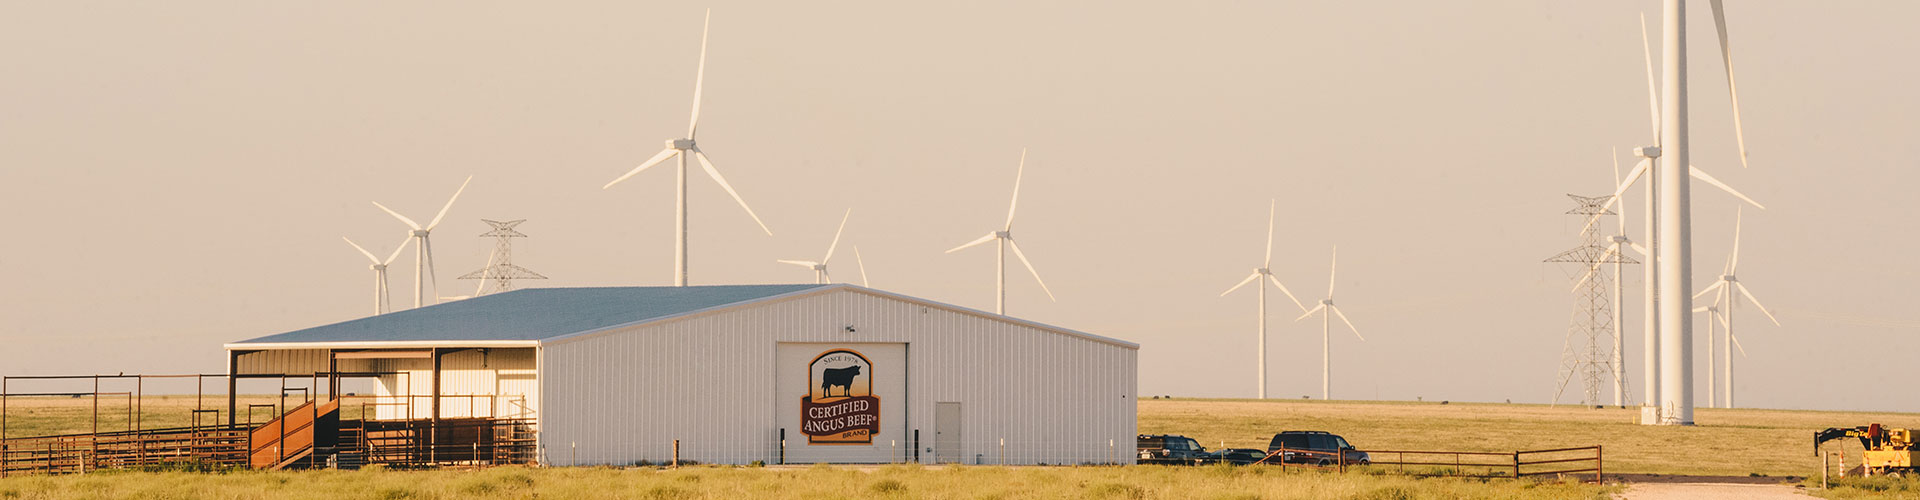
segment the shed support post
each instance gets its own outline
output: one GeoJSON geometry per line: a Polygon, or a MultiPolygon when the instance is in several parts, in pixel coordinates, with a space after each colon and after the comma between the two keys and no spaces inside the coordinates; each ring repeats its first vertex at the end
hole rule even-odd
{"type": "Polygon", "coordinates": [[[228,428],[232,429],[237,428],[237,399],[236,395],[237,385],[239,351],[229,351],[229,360],[227,374],[227,406],[228,428]]]}
{"type": "Polygon", "coordinates": [[[438,428],[441,418],[441,388],[442,362],[443,348],[433,348],[430,355],[432,368],[431,379],[431,417],[429,429],[429,462],[437,462],[437,439],[439,435],[438,428]]]}
{"type": "Polygon", "coordinates": [[[335,400],[339,399],[340,389],[340,380],[338,366],[337,350],[328,349],[328,399],[335,400]]]}

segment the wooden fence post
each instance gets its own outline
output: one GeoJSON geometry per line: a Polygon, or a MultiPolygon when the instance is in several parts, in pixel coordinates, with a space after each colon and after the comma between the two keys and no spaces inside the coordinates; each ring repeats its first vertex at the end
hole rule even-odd
{"type": "Polygon", "coordinates": [[[680,460],[680,440],[676,439],[673,440],[672,459],[672,468],[678,468],[680,460]]]}
{"type": "Polygon", "coordinates": [[[1521,463],[1520,459],[1521,455],[1521,451],[1515,451],[1513,455],[1513,461],[1514,477],[1517,479],[1521,477],[1521,463]]]}

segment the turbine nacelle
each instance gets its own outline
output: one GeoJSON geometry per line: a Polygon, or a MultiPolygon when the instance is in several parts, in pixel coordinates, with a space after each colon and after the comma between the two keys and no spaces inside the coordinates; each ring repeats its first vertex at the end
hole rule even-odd
{"type": "Polygon", "coordinates": [[[1611,237],[1611,241],[1616,244],[1630,244],[1631,242],[1627,236],[1621,235],[1616,235],[1611,237]]]}
{"type": "Polygon", "coordinates": [[[682,139],[673,139],[665,141],[665,147],[668,149],[679,150],[683,151],[690,150],[695,148],[695,140],[688,138],[682,139]]]}
{"type": "Polygon", "coordinates": [[[1010,231],[1004,230],[999,231],[994,231],[994,237],[1002,239],[1012,239],[1010,231]]]}
{"type": "Polygon", "coordinates": [[[1329,299],[1323,299],[1320,303],[1327,306],[1332,306],[1334,305],[1334,301],[1332,299],[1328,298],[1329,299]]]}
{"type": "Polygon", "coordinates": [[[410,234],[414,237],[425,237],[429,236],[430,230],[426,229],[415,229],[417,230],[412,230],[410,234]]]}
{"type": "Polygon", "coordinates": [[[1732,282],[1736,282],[1739,280],[1733,275],[1730,274],[1721,276],[1721,281],[1732,282]]]}
{"type": "Polygon", "coordinates": [[[1661,148],[1658,146],[1643,146],[1634,148],[1634,154],[1637,156],[1650,159],[1657,158],[1661,155],[1661,148]]]}
{"type": "Polygon", "coordinates": [[[370,265],[370,269],[376,271],[384,271],[388,266],[384,264],[374,264],[370,265]]]}

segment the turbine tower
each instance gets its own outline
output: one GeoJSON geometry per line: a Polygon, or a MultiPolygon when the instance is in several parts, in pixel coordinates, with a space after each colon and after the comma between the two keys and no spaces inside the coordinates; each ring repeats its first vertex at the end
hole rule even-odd
{"type": "Polygon", "coordinates": [[[1270,201],[1269,226],[1266,251],[1266,259],[1261,267],[1255,268],[1251,274],[1241,282],[1219,295],[1223,297],[1248,284],[1257,281],[1263,281],[1256,286],[1258,290],[1257,363],[1257,394],[1260,399],[1267,399],[1266,383],[1267,379],[1266,370],[1267,350],[1265,344],[1267,337],[1267,328],[1266,281],[1269,281],[1291,299],[1302,312],[1306,312],[1304,305],[1270,272],[1274,219],[1274,211],[1277,201],[1270,201]]]}
{"type": "Polygon", "coordinates": [[[1335,278],[1337,271],[1337,247],[1335,247],[1333,260],[1330,266],[1329,288],[1326,297],[1321,300],[1317,306],[1296,319],[1296,321],[1303,320],[1317,313],[1321,313],[1323,324],[1323,376],[1322,399],[1326,400],[1330,399],[1330,317],[1336,315],[1340,317],[1345,325],[1364,343],[1365,339],[1335,304],[1333,299],[1334,293],[1335,278]]]}
{"type": "Polygon", "coordinates": [[[473,176],[469,176],[433,219],[424,227],[377,202],[373,202],[374,205],[397,219],[411,228],[410,237],[417,239],[416,252],[415,308],[423,307],[425,295],[424,283],[428,280],[432,280],[437,295],[437,277],[434,272],[429,234],[445,217],[453,204],[471,181],[473,176]]]}
{"type": "MultiPolygon", "coordinates": [[[[828,271],[827,266],[834,254],[850,214],[850,207],[846,212],[840,224],[825,256],[819,261],[781,260],[775,261],[780,263],[791,264],[811,269],[815,273],[816,284],[823,284],[832,282],[828,271]]],[[[864,269],[862,264],[863,285],[864,287],[864,269]]]]}
{"type": "Polygon", "coordinates": [[[503,221],[481,219],[494,229],[480,235],[481,238],[491,237],[496,239],[495,247],[489,257],[489,261],[485,267],[461,276],[457,279],[471,279],[482,280],[473,296],[481,296],[490,279],[494,289],[487,293],[498,293],[513,290],[512,279],[548,279],[545,276],[512,263],[511,242],[513,238],[523,238],[528,236],[514,229],[526,219],[503,221]]]}
{"type": "Polygon", "coordinates": [[[391,310],[387,268],[396,259],[413,237],[408,234],[390,255],[384,260],[376,258],[373,254],[344,236],[343,239],[371,261],[370,269],[374,271],[374,315],[383,314],[391,310]]]}
{"type": "MultiPolygon", "coordinates": [[[[1691,235],[1690,178],[1697,178],[1731,192],[1729,188],[1693,166],[1689,160],[1685,15],[1684,0],[1664,0],[1663,35],[1663,103],[1656,97],[1656,145],[1636,148],[1636,153],[1648,159],[1641,163],[1655,171],[1650,188],[1657,194],[1653,208],[1658,222],[1653,229],[1659,237],[1653,239],[1654,265],[1653,280],[1657,326],[1660,385],[1650,393],[1649,400],[1658,402],[1656,407],[1643,409],[1643,424],[1693,425],[1691,302],[1691,235]]],[[[1742,167],[1748,166],[1723,6],[1720,0],[1710,1],[1727,75],[1735,131],[1742,167]]],[[[1735,194],[1758,208],[1759,203],[1735,194]]],[[[1624,191],[1634,175],[1619,190],[1624,191]]]]}
{"type": "MultiPolygon", "coordinates": [[[[1609,276],[1596,272],[1602,264],[1611,263],[1618,265],[1637,263],[1619,252],[1625,238],[1615,237],[1607,247],[1600,246],[1601,238],[1599,229],[1590,226],[1582,231],[1582,244],[1545,260],[1545,262],[1580,263],[1587,271],[1571,290],[1575,297],[1575,305],[1563,347],[1562,357],[1552,402],[1557,404],[1574,378],[1582,380],[1583,396],[1580,402],[1588,407],[1601,404],[1600,394],[1603,388],[1610,385],[1615,388],[1615,405],[1623,404],[1621,372],[1617,361],[1620,344],[1617,335],[1618,326],[1612,302],[1608,299],[1609,276]]],[[[1603,207],[1610,197],[1588,197],[1568,194],[1577,206],[1565,213],[1587,218],[1615,214],[1603,207]]],[[[1617,266],[1613,280],[1618,280],[1619,270],[1617,266]]]]}
{"type": "Polygon", "coordinates": [[[1011,247],[1014,253],[1027,268],[1051,300],[1056,300],[1039,276],[1037,271],[1018,246],[1011,235],[1011,230],[1017,205],[1020,182],[1023,175],[1026,151],[1023,147],[1012,200],[1006,222],[1002,230],[991,232],[980,238],[946,251],[947,254],[970,247],[997,240],[999,248],[996,258],[996,290],[995,313],[1004,315],[1005,295],[1005,256],[1007,248],[1011,247]]]}
{"type": "Polygon", "coordinates": [[[666,140],[664,149],[637,167],[603,186],[606,189],[670,158],[678,157],[676,197],[676,232],[674,286],[684,286],[688,284],[687,227],[688,217],[687,188],[687,164],[690,156],[698,162],[707,175],[723,188],[770,237],[772,232],[757,216],[713,165],[711,161],[697,145],[695,140],[701,105],[701,97],[707,46],[707,28],[710,24],[711,11],[707,11],[707,24],[703,26],[703,34],[689,129],[686,138],[666,140]]]}
{"type": "MultiPolygon", "coordinates": [[[[1713,284],[1696,293],[1692,298],[1698,298],[1712,292],[1718,292],[1712,307],[1724,325],[1729,344],[1738,346],[1733,326],[1734,309],[1740,299],[1744,298],[1776,325],[1780,326],[1777,318],[1760,303],[1746,286],[1736,278],[1738,261],[1740,233],[1740,216],[1737,211],[1734,245],[1721,277],[1713,284]],[[1726,310],[1720,312],[1718,308],[1724,301],[1726,310]]],[[[1727,409],[1734,407],[1734,391],[1731,347],[1726,352],[1722,381],[1727,409]]],[[[1710,349],[1709,356],[1714,354],[1710,349]]]]}

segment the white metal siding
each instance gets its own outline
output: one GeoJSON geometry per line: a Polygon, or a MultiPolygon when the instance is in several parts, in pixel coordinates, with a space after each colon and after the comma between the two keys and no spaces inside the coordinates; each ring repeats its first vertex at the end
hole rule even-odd
{"type": "MultiPolygon", "coordinates": [[[[1007,464],[1132,463],[1136,430],[1136,348],[994,318],[949,310],[846,288],[558,341],[544,346],[542,392],[546,397],[540,437],[548,464],[584,464],[620,464],[671,459],[673,440],[681,440],[681,458],[711,463],[774,462],[778,456],[775,398],[801,395],[775,394],[775,351],[777,342],[907,342],[909,364],[907,428],[920,430],[921,461],[932,461],[934,402],[962,402],[965,462],[999,463],[1002,437],[1007,464]]],[[[900,443],[904,455],[912,458],[911,443],[900,443]]],[[[805,439],[789,429],[788,440],[805,439]]]]}
{"type": "MultiPolygon", "coordinates": [[[[535,354],[533,348],[494,348],[484,351],[472,349],[443,354],[441,381],[441,417],[475,417],[532,418],[537,415],[531,410],[537,407],[538,389],[535,377],[535,354]]],[[[401,372],[405,375],[382,375],[377,393],[381,402],[412,402],[412,418],[431,418],[432,364],[430,359],[391,359],[375,361],[376,370],[401,372]]],[[[383,404],[377,413],[379,419],[408,418],[407,407],[383,404]]]]}

